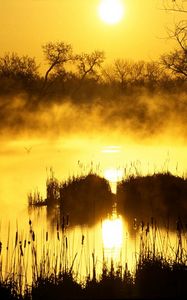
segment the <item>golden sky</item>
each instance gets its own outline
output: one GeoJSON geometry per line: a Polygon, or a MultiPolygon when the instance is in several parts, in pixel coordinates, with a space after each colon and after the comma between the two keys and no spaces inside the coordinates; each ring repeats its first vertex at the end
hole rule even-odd
{"type": "Polygon", "coordinates": [[[171,41],[164,39],[167,37],[166,28],[173,26],[176,16],[174,13],[167,13],[159,8],[163,8],[163,0],[123,0],[125,7],[125,15],[123,19],[120,23],[113,25],[108,25],[99,18],[98,7],[100,0],[0,0],[0,56],[7,52],[16,52],[20,55],[26,54],[36,57],[37,61],[42,61],[42,52],[41,45],[50,41],[63,41],[71,44],[76,52],[89,52],[96,49],[105,51],[106,57],[108,61],[112,61],[117,58],[124,58],[136,60],[142,59],[147,60],[158,58],[160,54],[168,51],[171,46],[171,41]]]}

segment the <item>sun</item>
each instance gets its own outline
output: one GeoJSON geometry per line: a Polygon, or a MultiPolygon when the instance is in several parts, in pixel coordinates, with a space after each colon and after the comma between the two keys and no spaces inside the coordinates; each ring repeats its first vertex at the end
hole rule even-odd
{"type": "Polygon", "coordinates": [[[122,0],[102,0],[99,6],[99,15],[102,21],[108,24],[112,25],[117,23],[121,21],[124,15],[124,5],[122,2],[122,0]]]}

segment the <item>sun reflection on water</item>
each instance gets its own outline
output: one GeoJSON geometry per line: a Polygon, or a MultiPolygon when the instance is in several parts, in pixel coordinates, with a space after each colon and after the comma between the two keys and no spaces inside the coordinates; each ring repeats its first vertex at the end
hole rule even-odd
{"type": "Polygon", "coordinates": [[[120,248],[122,245],[122,238],[123,234],[122,225],[122,221],[119,217],[115,219],[107,219],[103,221],[102,228],[102,233],[104,248],[106,249],[120,248]]]}
{"type": "Polygon", "coordinates": [[[120,255],[123,243],[123,224],[121,216],[117,214],[116,205],[114,205],[112,215],[110,216],[102,222],[102,238],[104,251],[105,257],[109,258],[113,258],[117,259],[120,255]]]}

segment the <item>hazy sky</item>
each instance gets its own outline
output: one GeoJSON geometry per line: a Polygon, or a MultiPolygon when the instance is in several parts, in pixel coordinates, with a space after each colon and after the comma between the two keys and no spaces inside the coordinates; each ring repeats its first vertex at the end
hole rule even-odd
{"type": "Polygon", "coordinates": [[[5,53],[14,51],[21,55],[26,53],[30,56],[35,56],[38,62],[42,60],[42,52],[41,45],[50,41],[63,41],[71,44],[76,52],[88,52],[97,49],[105,51],[107,60],[111,61],[116,58],[122,58],[143,59],[147,60],[156,58],[161,54],[167,51],[171,46],[171,42],[163,38],[167,36],[166,28],[172,26],[176,17],[175,13],[167,13],[159,8],[163,8],[163,0],[123,0],[126,10],[123,20],[118,25],[107,25],[99,18],[98,7],[100,0],[0,0],[0,56],[5,53]]]}

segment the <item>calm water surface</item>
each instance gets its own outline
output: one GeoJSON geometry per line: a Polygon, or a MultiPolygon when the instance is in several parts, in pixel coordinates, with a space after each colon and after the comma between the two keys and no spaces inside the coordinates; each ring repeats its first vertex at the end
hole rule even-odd
{"type": "MultiPolygon", "coordinates": [[[[35,210],[28,216],[27,197],[29,192],[39,191],[44,198],[46,197],[46,180],[51,174],[52,169],[55,177],[60,180],[64,180],[73,175],[80,175],[85,174],[91,170],[107,178],[110,182],[113,192],[115,192],[116,183],[123,176],[136,173],[143,174],[169,170],[175,174],[184,175],[187,168],[187,152],[185,146],[155,145],[144,145],[129,143],[111,143],[107,140],[102,142],[98,140],[73,138],[62,140],[31,140],[3,141],[0,151],[0,239],[4,245],[2,255],[6,256],[6,246],[9,242],[9,251],[14,251],[16,231],[18,232],[19,240],[31,241],[29,221],[31,218],[33,231],[35,231],[39,260],[48,248],[51,255],[62,253],[62,248],[67,249],[63,253],[63,259],[68,259],[68,263],[73,264],[79,277],[92,272],[95,263],[98,271],[102,269],[103,260],[110,261],[112,257],[117,262],[127,263],[132,269],[135,264],[140,246],[140,230],[135,228],[133,236],[129,235],[128,225],[123,218],[116,215],[117,223],[111,223],[111,219],[103,220],[92,227],[68,227],[65,232],[61,232],[57,236],[57,229],[51,229],[47,221],[45,208],[35,210]]],[[[172,249],[177,246],[176,237],[171,234],[169,238],[166,233],[159,231],[156,234],[158,252],[166,252],[170,255],[176,252],[172,249]]],[[[149,244],[153,243],[155,236],[152,231],[149,240],[149,244]]]]}

